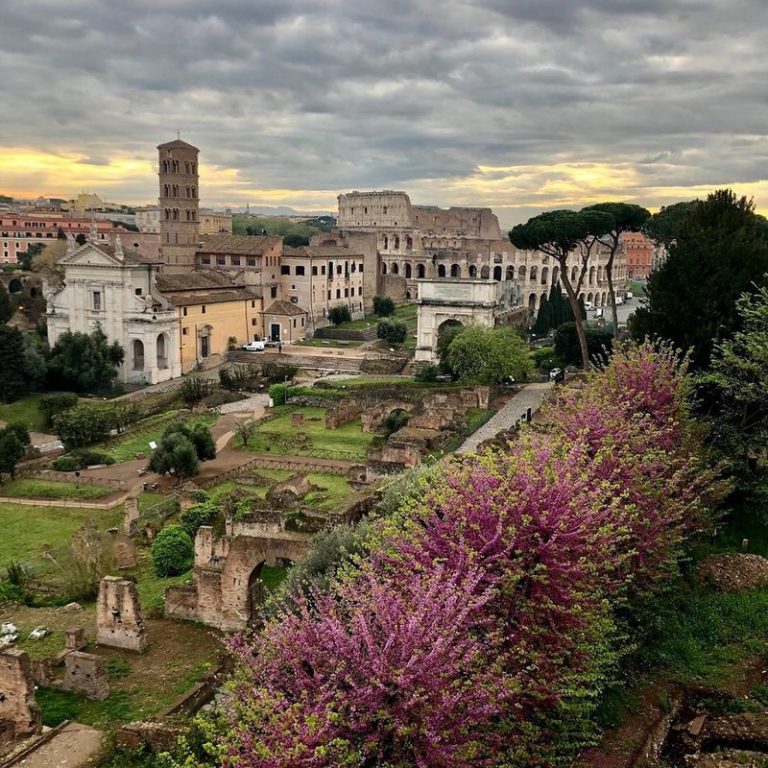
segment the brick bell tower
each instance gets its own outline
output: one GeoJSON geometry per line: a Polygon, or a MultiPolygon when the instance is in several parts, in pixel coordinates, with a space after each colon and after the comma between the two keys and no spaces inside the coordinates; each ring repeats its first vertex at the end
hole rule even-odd
{"type": "Polygon", "coordinates": [[[161,250],[163,261],[169,271],[175,271],[174,267],[187,268],[194,266],[195,255],[199,242],[199,186],[198,159],[199,149],[182,140],[178,139],[158,146],[158,160],[161,250]]]}

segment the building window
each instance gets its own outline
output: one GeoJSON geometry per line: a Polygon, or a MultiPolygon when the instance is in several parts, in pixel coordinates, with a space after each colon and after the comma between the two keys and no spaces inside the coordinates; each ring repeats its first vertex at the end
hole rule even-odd
{"type": "Polygon", "coordinates": [[[302,315],[301,322],[301,326],[304,327],[305,323],[305,319],[302,315]]]}
{"type": "Polygon", "coordinates": [[[327,298],[329,301],[332,297],[332,293],[331,290],[328,290],[327,294],[327,298]]]}
{"type": "Polygon", "coordinates": [[[186,336],[187,334],[188,336],[188,327],[183,327],[182,330],[182,335],[186,336]]]}
{"type": "Polygon", "coordinates": [[[206,305],[202,305],[201,308],[202,315],[206,313],[206,305]]]}
{"type": "Polygon", "coordinates": [[[344,289],[344,294],[345,298],[348,298],[349,296],[349,289],[347,288],[344,289]]]}
{"type": "Polygon", "coordinates": [[[281,268],[281,275],[290,275],[290,266],[286,265],[282,265],[281,268]]]}
{"type": "Polygon", "coordinates": [[[313,266],[312,269],[312,274],[313,276],[317,276],[318,274],[318,270],[317,266],[313,266]]]}
{"type": "Polygon", "coordinates": [[[326,267],[323,265],[321,268],[321,275],[325,275],[326,273],[326,267]]]}
{"type": "Polygon", "coordinates": [[[336,289],[336,297],[337,299],[341,298],[341,291],[340,289],[336,289]]]}
{"type": "Polygon", "coordinates": [[[251,308],[255,308],[255,300],[252,300],[251,303],[251,308]]]}
{"type": "Polygon", "coordinates": [[[256,318],[252,318],[251,322],[252,326],[256,326],[257,324],[257,320],[256,318]]]}
{"type": "Polygon", "coordinates": [[[210,257],[208,256],[204,256],[202,257],[201,258],[201,263],[204,264],[208,265],[212,262],[210,262],[210,257]]]}
{"type": "Polygon", "coordinates": [[[296,328],[296,324],[297,322],[295,318],[293,320],[293,328],[296,328]]]}
{"type": "Polygon", "coordinates": [[[188,309],[187,307],[183,307],[182,312],[182,313],[185,318],[188,314],[188,309]]]}
{"type": "Polygon", "coordinates": [[[247,266],[251,267],[255,267],[256,265],[256,259],[252,257],[248,257],[247,260],[247,266]]]}
{"type": "Polygon", "coordinates": [[[135,288],[135,295],[138,296],[142,296],[143,290],[142,292],[142,288],[138,287],[140,288],[135,288]]]}
{"type": "Polygon", "coordinates": [[[363,263],[360,263],[358,268],[359,272],[363,273],[363,263]]]}
{"type": "Polygon", "coordinates": [[[99,312],[102,308],[101,303],[101,291],[93,291],[93,309],[99,312]]]}
{"type": "Polygon", "coordinates": [[[305,267],[300,265],[295,267],[295,274],[298,276],[304,276],[305,274],[305,267]]]}
{"type": "Polygon", "coordinates": [[[217,265],[221,265],[222,266],[226,264],[226,258],[223,256],[218,256],[217,258],[216,256],[216,261],[217,265]]]}
{"type": "Polygon", "coordinates": [[[232,258],[231,256],[231,265],[234,266],[240,266],[240,258],[238,257],[233,256],[232,258]]]}
{"type": "Polygon", "coordinates": [[[277,294],[277,287],[273,286],[271,288],[271,298],[276,298],[277,294]]]}

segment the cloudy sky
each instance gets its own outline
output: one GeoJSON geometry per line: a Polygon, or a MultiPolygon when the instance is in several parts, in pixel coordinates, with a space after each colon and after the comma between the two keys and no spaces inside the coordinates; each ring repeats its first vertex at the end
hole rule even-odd
{"type": "Polygon", "coordinates": [[[155,145],[180,135],[201,149],[201,189],[204,205],[290,205],[299,209],[335,209],[337,193],[354,189],[405,189],[416,204],[492,206],[508,225],[542,209],[577,206],[606,199],[626,199],[654,207],[728,185],[753,196],[764,213],[768,208],[768,2],[761,0],[208,0],[0,0],[0,191],[28,197],[94,191],[111,200],[141,204],[156,198],[155,145]]]}

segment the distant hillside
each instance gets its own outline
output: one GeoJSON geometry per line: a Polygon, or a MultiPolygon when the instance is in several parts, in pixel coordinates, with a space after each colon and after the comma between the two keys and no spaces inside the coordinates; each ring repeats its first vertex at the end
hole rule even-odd
{"type": "Polygon", "coordinates": [[[328,216],[314,217],[301,222],[296,222],[282,216],[271,216],[239,214],[233,214],[233,233],[238,234],[245,234],[258,235],[262,234],[283,236],[286,240],[286,244],[294,247],[308,244],[310,237],[321,232],[330,231],[336,224],[335,218],[328,216]]]}

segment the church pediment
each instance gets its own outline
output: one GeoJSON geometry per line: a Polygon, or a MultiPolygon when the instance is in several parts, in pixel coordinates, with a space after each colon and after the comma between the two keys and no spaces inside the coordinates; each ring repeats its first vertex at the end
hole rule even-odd
{"type": "Polygon", "coordinates": [[[72,253],[67,255],[59,260],[58,264],[66,266],[116,266],[124,264],[114,256],[102,249],[96,244],[87,242],[72,253]]]}

